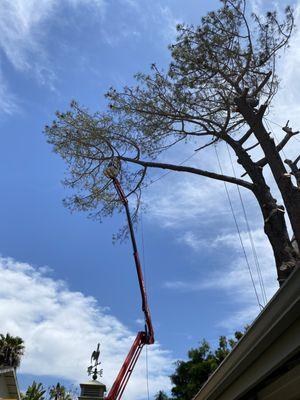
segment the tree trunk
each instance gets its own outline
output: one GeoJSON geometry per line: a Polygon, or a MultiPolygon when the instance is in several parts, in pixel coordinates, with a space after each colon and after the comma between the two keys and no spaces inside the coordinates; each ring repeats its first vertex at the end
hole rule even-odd
{"type": "Polygon", "coordinates": [[[235,99],[239,110],[252,130],[262,149],[266,158],[278,187],[281,193],[291,224],[297,243],[300,244],[300,189],[292,184],[291,178],[288,174],[283,162],[277,149],[273,139],[270,137],[263,124],[261,116],[256,113],[246,102],[245,96],[235,99]]]}
{"type": "Polygon", "coordinates": [[[290,274],[299,259],[299,255],[290,241],[284,215],[284,210],[282,206],[277,205],[276,201],[271,194],[268,186],[263,187],[260,185],[253,191],[256,197],[260,206],[264,219],[264,230],[269,240],[273,250],[276,265],[279,284],[281,285],[290,274]]]}
{"type": "Polygon", "coordinates": [[[284,209],[282,206],[278,206],[276,200],[272,195],[268,186],[263,176],[262,170],[256,163],[252,161],[249,155],[238,142],[227,136],[226,140],[233,149],[238,157],[238,161],[243,167],[251,179],[254,185],[253,192],[259,204],[264,220],[264,230],[272,247],[275,259],[279,284],[281,285],[288,276],[296,264],[297,260],[299,260],[299,255],[290,241],[284,215],[284,209]]]}

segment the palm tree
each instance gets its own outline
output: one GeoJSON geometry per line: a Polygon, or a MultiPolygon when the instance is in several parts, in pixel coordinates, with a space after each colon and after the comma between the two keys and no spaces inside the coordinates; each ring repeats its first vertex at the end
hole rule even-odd
{"type": "Polygon", "coordinates": [[[25,348],[23,339],[17,336],[11,336],[8,332],[6,335],[0,334],[0,366],[9,366],[15,368],[19,367],[20,363],[21,357],[24,353],[25,348]]]}
{"type": "Polygon", "coordinates": [[[34,380],[32,384],[32,385],[29,386],[25,394],[22,393],[21,395],[21,399],[24,400],[43,400],[45,399],[44,395],[46,392],[46,391],[43,386],[42,383],[36,383],[34,380]]]}
{"type": "Polygon", "coordinates": [[[67,392],[65,387],[59,383],[57,383],[57,385],[50,388],[49,393],[49,399],[52,400],[71,400],[72,398],[72,397],[69,392],[67,392]]]}

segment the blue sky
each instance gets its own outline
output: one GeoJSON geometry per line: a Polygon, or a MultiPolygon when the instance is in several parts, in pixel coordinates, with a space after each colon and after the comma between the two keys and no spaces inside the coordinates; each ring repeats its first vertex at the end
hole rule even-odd
{"type": "MultiPolygon", "coordinates": [[[[138,71],[147,71],[153,61],[164,68],[169,60],[167,45],[175,39],[175,26],[177,22],[197,23],[201,16],[218,5],[219,1],[200,1],[92,0],[3,0],[0,5],[0,135],[1,192],[0,267],[4,282],[0,291],[0,318],[2,330],[25,337],[26,352],[19,376],[22,389],[34,378],[49,384],[59,380],[71,385],[86,379],[85,372],[91,351],[98,341],[102,342],[104,375],[103,381],[110,386],[137,330],[141,329],[140,299],[129,243],[112,245],[112,235],[124,223],[124,216],[118,215],[101,223],[86,219],[85,214],[70,214],[61,203],[67,192],[61,184],[65,171],[63,162],[53,154],[42,133],[44,125],[53,120],[55,111],[66,109],[72,98],[96,111],[106,106],[103,95],[110,86],[120,87],[133,82],[132,75],[138,71]]],[[[147,284],[158,344],[149,352],[151,394],[169,387],[168,375],[173,371],[173,361],[186,357],[187,350],[205,338],[215,345],[220,334],[231,334],[253,320],[259,310],[237,237],[222,183],[172,173],[149,187],[142,198],[148,210],[143,216],[147,284]]],[[[292,122],[297,123],[299,112],[296,102],[299,91],[296,82],[299,64],[296,52],[300,36],[296,33],[291,49],[281,67],[285,77],[273,113],[274,121],[285,124],[287,109],[292,122]]],[[[270,250],[261,230],[261,219],[253,199],[244,193],[245,200],[269,298],[276,288],[276,278],[270,250]]],[[[146,399],[145,374],[145,361],[143,356],[126,393],[128,399],[146,399]]],[[[244,223],[234,187],[230,189],[239,220],[244,223]]],[[[217,167],[213,154],[208,151],[204,165],[213,169],[217,167]]],[[[181,161],[194,150],[187,147],[184,153],[173,153],[169,156],[181,161]]],[[[219,147],[220,155],[226,167],[230,169],[225,148],[219,147]]],[[[245,245],[251,259],[250,247],[245,227],[241,225],[245,245]]],[[[189,165],[203,165],[203,160],[194,157],[189,165]]],[[[141,229],[136,234],[141,248],[141,229]]],[[[260,1],[255,1],[251,6],[260,7],[260,1]]]]}

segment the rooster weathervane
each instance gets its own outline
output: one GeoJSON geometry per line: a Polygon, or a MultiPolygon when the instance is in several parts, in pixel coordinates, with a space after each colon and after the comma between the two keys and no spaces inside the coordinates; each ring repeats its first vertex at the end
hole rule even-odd
{"type": "Polygon", "coordinates": [[[96,367],[100,366],[101,362],[99,361],[100,353],[100,343],[98,343],[97,348],[98,349],[94,350],[91,356],[91,365],[87,368],[88,375],[92,375],[93,380],[97,380],[97,376],[102,377],[103,373],[103,369],[99,369],[96,367]]]}

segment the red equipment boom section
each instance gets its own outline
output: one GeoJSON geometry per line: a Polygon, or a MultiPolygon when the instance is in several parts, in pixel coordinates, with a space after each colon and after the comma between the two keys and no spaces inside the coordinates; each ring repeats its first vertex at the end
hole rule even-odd
{"type": "Polygon", "coordinates": [[[150,345],[154,343],[154,334],[149,307],[148,307],[146,291],[140,262],[132,222],[127,199],[123,191],[119,181],[115,178],[113,178],[113,183],[120,199],[124,205],[133,249],[133,253],[142,300],[142,308],[145,318],[145,331],[138,332],[135,340],[121,368],[117,377],[106,398],[106,400],[119,400],[122,396],[132,372],[144,345],[150,345]]]}

